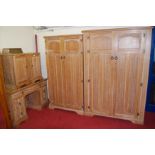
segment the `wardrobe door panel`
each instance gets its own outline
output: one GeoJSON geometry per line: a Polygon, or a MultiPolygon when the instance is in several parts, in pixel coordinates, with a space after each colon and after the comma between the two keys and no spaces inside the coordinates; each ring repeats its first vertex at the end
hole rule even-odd
{"type": "Polygon", "coordinates": [[[82,110],[83,102],[83,55],[80,53],[76,53],[78,54],[67,54],[64,56],[63,63],[63,101],[66,108],[71,108],[80,110],[81,108],[82,110]]]}
{"type": "Polygon", "coordinates": [[[98,52],[111,53],[112,49],[112,32],[102,32],[100,33],[95,33],[90,35],[90,48],[91,52],[98,52]]]}
{"type": "Polygon", "coordinates": [[[92,111],[96,113],[100,113],[105,114],[112,115],[113,111],[113,104],[114,100],[113,95],[113,91],[114,73],[115,73],[114,68],[114,62],[111,58],[111,54],[102,54],[104,53],[96,54],[92,54],[94,53],[90,54],[90,67],[89,71],[90,77],[90,107],[92,111]]]}
{"type": "Polygon", "coordinates": [[[115,115],[122,115],[125,117],[132,117],[134,118],[139,115],[138,110],[138,108],[140,100],[140,93],[142,88],[141,86],[143,69],[144,53],[145,53],[144,48],[145,50],[145,36],[144,31],[139,30],[135,31],[132,30],[128,31],[115,32],[115,44],[116,46],[115,53],[117,60],[117,64],[116,68],[117,68],[116,88],[115,92],[116,97],[115,110],[115,115]]]}
{"type": "Polygon", "coordinates": [[[113,108],[114,102],[113,87],[115,75],[115,71],[114,66],[115,68],[115,63],[113,55],[113,50],[112,41],[113,37],[112,36],[112,32],[107,32],[103,33],[92,33],[85,35],[85,41],[84,39],[85,45],[85,64],[84,68],[85,72],[85,88],[86,96],[85,100],[86,106],[86,111],[96,113],[94,114],[109,115],[113,115],[113,108]]]}
{"type": "Polygon", "coordinates": [[[47,39],[46,40],[46,50],[47,50],[54,53],[61,53],[62,51],[62,39],[59,37],[52,37],[47,39]]]}
{"type": "Polygon", "coordinates": [[[117,68],[116,88],[116,93],[115,114],[117,115],[136,116],[138,111],[138,104],[140,100],[141,83],[143,64],[143,55],[141,54],[121,54],[123,55],[118,55],[117,68]]]}
{"type": "Polygon", "coordinates": [[[116,48],[117,53],[125,54],[126,53],[143,53],[144,48],[145,49],[144,45],[145,47],[145,31],[143,30],[128,30],[124,31],[120,31],[114,32],[116,38],[115,42],[116,48]]]}
{"type": "Polygon", "coordinates": [[[47,62],[48,66],[47,64],[48,76],[48,82],[49,98],[50,102],[55,105],[62,106],[63,106],[62,96],[63,90],[63,83],[62,79],[63,81],[62,66],[61,56],[60,54],[56,54],[52,53],[48,52],[50,53],[47,53],[47,62]]]}
{"type": "Polygon", "coordinates": [[[70,36],[64,37],[64,52],[74,53],[83,52],[83,44],[82,35],[78,35],[74,36],[70,36]]]}
{"type": "Polygon", "coordinates": [[[83,48],[82,35],[73,35],[69,36],[65,36],[64,39],[64,49],[65,55],[64,53],[62,61],[63,69],[63,97],[64,101],[63,101],[66,108],[70,108],[74,109],[81,110],[83,106],[83,48]]]}

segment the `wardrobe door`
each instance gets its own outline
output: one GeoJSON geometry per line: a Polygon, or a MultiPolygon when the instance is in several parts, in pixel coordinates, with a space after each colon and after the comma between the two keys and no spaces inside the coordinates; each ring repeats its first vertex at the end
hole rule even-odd
{"type": "Polygon", "coordinates": [[[70,108],[80,110],[83,108],[83,53],[82,40],[82,36],[69,36],[64,38],[64,53],[65,53],[62,60],[63,72],[63,101],[66,108],[70,108]]]}
{"type": "Polygon", "coordinates": [[[48,83],[49,97],[50,103],[54,104],[52,105],[63,106],[62,96],[63,90],[63,83],[62,79],[63,81],[62,66],[62,59],[61,61],[62,56],[59,54],[57,54],[49,52],[47,54],[47,62],[48,78],[48,83]]]}
{"type": "Polygon", "coordinates": [[[86,105],[86,111],[91,112],[98,114],[105,115],[112,115],[113,113],[114,97],[113,91],[115,74],[115,63],[113,55],[113,49],[112,42],[113,38],[112,36],[112,32],[101,32],[99,33],[94,33],[86,34],[85,37],[85,45],[86,43],[85,52],[85,87],[86,97],[85,101],[86,105]]]}
{"type": "Polygon", "coordinates": [[[139,105],[142,86],[142,79],[143,65],[145,50],[144,52],[145,46],[145,35],[144,31],[138,30],[137,31],[129,30],[130,31],[125,31],[115,32],[115,53],[117,73],[116,82],[115,93],[116,97],[115,102],[115,115],[120,116],[121,116],[133,119],[137,116],[139,116],[138,107],[139,105]]]}

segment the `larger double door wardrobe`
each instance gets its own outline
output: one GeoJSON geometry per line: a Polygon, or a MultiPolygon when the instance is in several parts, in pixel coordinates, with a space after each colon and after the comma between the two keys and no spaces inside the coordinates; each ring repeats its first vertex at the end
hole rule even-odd
{"type": "Polygon", "coordinates": [[[134,28],[111,29],[101,30],[93,30],[83,31],[81,35],[73,35],[53,36],[45,37],[46,49],[47,70],[48,74],[48,86],[49,92],[50,108],[57,108],[75,111],[81,114],[90,115],[98,115],[129,120],[138,124],[143,124],[144,120],[146,96],[148,77],[150,55],[151,37],[152,27],[136,27],[134,28]]]}

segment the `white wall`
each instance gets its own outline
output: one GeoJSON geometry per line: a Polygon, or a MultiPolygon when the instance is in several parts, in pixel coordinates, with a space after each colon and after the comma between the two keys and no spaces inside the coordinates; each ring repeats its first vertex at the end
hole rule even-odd
{"type": "Polygon", "coordinates": [[[35,46],[34,35],[37,34],[38,36],[38,49],[40,53],[41,57],[41,65],[43,77],[46,78],[47,76],[46,64],[45,53],[45,45],[44,36],[65,35],[63,34],[81,34],[82,29],[83,30],[94,29],[102,29],[115,28],[119,28],[117,27],[107,27],[103,26],[97,27],[94,26],[90,27],[86,26],[80,27],[62,27],[54,28],[54,31],[47,31],[49,30],[42,31],[38,31],[34,30],[32,26],[0,26],[0,50],[3,48],[22,48],[24,52],[35,52],[35,46]]]}
{"type": "Polygon", "coordinates": [[[41,64],[43,77],[46,78],[47,76],[46,64],[45,53],[45,43],[44,36],[51,36],[58,35],[73,34],[81,34],[82,29],[83,30],[94,29],[101,29],[116,28],[121,28],[119,27],[109,27],[111,26],[107,27],[104,26],[100,27],[102,26],[95,27],[91,26],[93,27],[88,27],[88,26],[86,27],[73,27],[65,28],[65,27],[54,29],[54,31],[35,31],[35,35],[36,33],[38,37],[38,49],[41,55],[41,64]]]}
{"type": "Polygon", "coordinates": [[[32,26],[0,26],[0,50],[4,48],[22,48],[23,50],[23,52],[34,52],[35,50],[34,32],[34,30],[32,26]]]}

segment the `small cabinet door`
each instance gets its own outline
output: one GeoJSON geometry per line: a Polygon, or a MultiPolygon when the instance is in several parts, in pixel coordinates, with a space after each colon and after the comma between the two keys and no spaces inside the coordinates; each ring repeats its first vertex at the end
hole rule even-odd
{"type": "Polygon", "coordinates": [[[15,79],[17,87],[20,87],[30,82],[29,81],[29,80],[27,68],[27,64],[26,55],[17,55],[13,57],[14,59],[14,71],[15,79]]]}
{"type": "Polygon", "coordinates": [[[140,93],[142,88],[141,86],[142,80],[143,66],[145,43],[145,32],[140,30],[138,31],[129,30],[131,31],[127,31],[115,32],[115,54],[117,58],[116,65],[116,70],[117,74],[116,79],[115,96],[116,94],[115,101],[115,115],[119,116],[121,115],[124,117],[132,117],[132,118],[139,115],[138,110],[138,108],[140,100],[140,93]]]}
{"type": "Polygon", "coordinates": [[[94,114],[111,115],[113,114],[114,98],[114,93],[113,89],[114,85],[115,69],[115,63],[113,55],[112,36],[112,32],[105,32],[103,33],[94,33],[89,35],[85,35],[85,45],[86,43],[85,52],[85,64],[84,68],[85,72],[85,90],[86,94],[85,98],[86,108],[85,106],[86,111],[96,113],[94,114]]]}
{"type": "Polygon", "coordinates": [[[41,69],[40,59],[40,55],[38,54],[33,54],[32,57],[32,80],[35,81],[36,81],[42,78],[41,69]]]}

